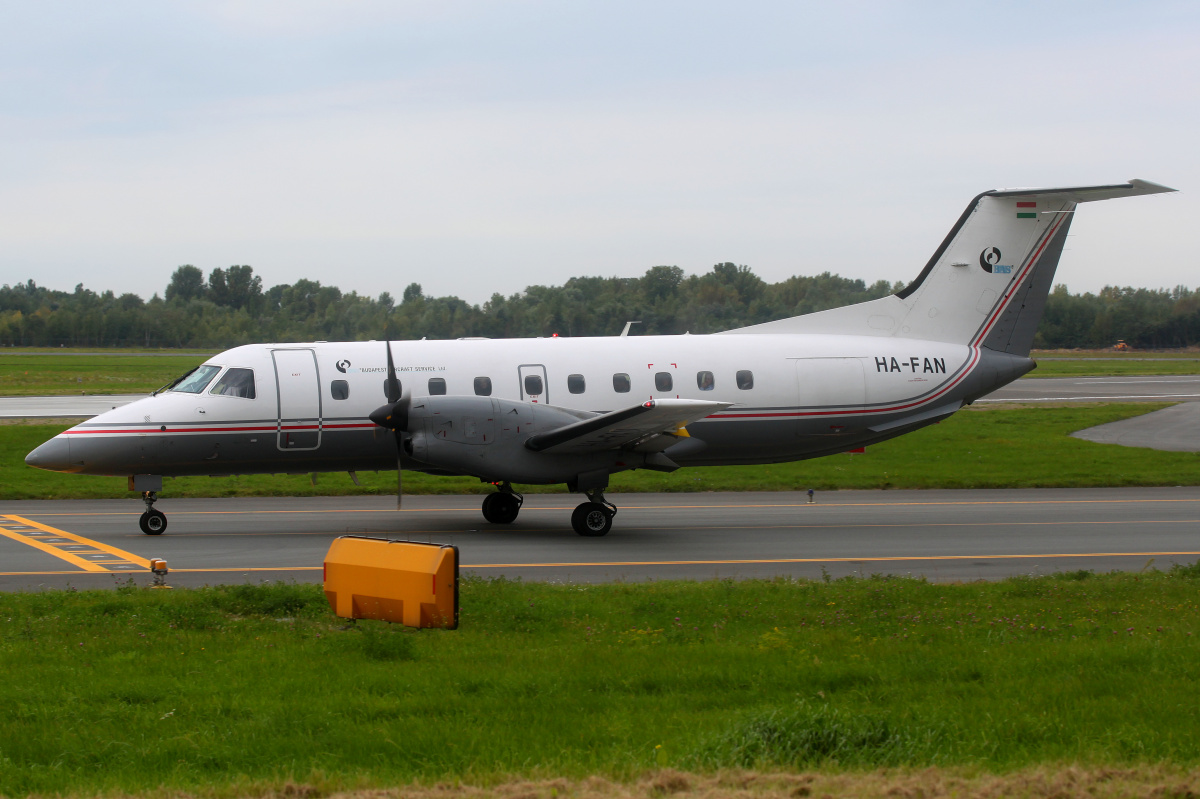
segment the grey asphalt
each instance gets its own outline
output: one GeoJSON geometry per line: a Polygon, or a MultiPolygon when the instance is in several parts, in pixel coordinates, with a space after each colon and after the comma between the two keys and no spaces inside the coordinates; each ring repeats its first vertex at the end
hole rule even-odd
{"type": "Polygon", "coordinates": [[[136,499],[99,501],[0,501],[0,590],[35,590],[45,587],[107,588],[126,581],[149,582],[144,560],[165,557],[171,570],[167,583],[180,586],[270,580],[321,581],[323,556],[336,535],[351,533],[458,545],[464,574],[576,583],[678,579],[801,577],[888,574],[922,576],[935,581],[977,580],[1085,569],[1103,572],[1195,562],[1200,555],[1200,487],[1163,488],[820,492],[811,506],[802,492],[610,495],[620,509],[609,536],[583,539],[570,531],[569,512],[579,498],[566,495],[530,495],[516,524],[500,527],[483,522],[477,497],[410,496],[399,514],[389,497],[163,500],[157,506],[169,516],[169,529],[160,537],[143,536],[136,527],[141,505],[136,499]],[[69,556],[91,563],[92,573],[63,559],[69,556]]]}
{"type": "Polygon", "coordinates": [[[1158,401],[1192,402],[1200,399],[1200,375],[1177,376],[1122,376],[1106,377],[1022,378],[977,401],[983,403],[1006,402],[1033,402],[1158,401]]]}
{"type": "Polygon", "coordinates": [[[1171,451],[1200,452],[1200,402],[1184,402],[1177,405],[1148,414],[1075,432],[1072,436],[1093,442],[1171,451]]]}

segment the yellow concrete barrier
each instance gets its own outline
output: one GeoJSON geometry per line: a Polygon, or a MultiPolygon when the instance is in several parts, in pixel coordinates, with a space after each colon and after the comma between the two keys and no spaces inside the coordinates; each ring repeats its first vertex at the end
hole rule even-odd
{"type": "Polygon", "coordinates": [[[332,543],[324,561],[324,592],[335,614],[348,619],[376,619],[416,627],[458,628],[458,549],[454,546],[395,541],[358,536],[341,536],[332,543]]]}

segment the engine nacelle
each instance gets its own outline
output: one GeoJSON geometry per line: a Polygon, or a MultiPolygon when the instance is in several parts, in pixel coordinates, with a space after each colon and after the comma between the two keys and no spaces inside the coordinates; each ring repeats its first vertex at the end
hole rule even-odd
{"type": "Polygon", "coordinates": [[[407,429],[411,437],[405,449],[412,459],[439,471],[473,475],[490,482],[508,481],[532,484],[570,483],[586,486],[601,479],[606,484],[608,474],[644,465],[645,456],[636,453],[612,451],[564,455],[532,452],[525,447],[526,440],[533,434],[551,430],[589,418],[594,414],[534,403],[473,396],[431,396],[412,400],[407,429]]]}

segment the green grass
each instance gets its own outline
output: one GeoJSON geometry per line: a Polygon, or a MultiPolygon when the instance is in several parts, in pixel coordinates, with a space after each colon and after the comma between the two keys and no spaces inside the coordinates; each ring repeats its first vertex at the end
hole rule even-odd
{"type": "Polygon", "coordinates": [[[1136,361],[1117,358],[1089,358],[1078,360],[1062,360],[1058,361],[1039,359],[1037,368],[1027,376],[1032,378],[1108,376],[1150,376],[1191,375],[1200,374],[1200,359],[1190,360],[1175,360],[1163,359],[1136,361]]]}
{"type": "MultiPolygon", "coordinates": [[[[1163,403],[969,408],[938,424],[869,448],[863,455],[840,455],[791,463],[751,466],[688,468],[669,474],[650,471],[626,472],[613,476],[610,492],[663,492],[832,489],[1055,487],[1182,485],[1200,485],[1200,454],[1105,445],[1069,437],[1071,432],[1157,410],[1163,403]]],[[[24,456],[39,444],[62,431],[66,425],[0,425],[0,499],[129,498],[125,478],[57,474],[25,467],[24,456]]],[[[306,476],[190,477],[165,481],[165,497],[284,496],[387,494],[395,491],[395,472],[360,473],[361,489],[342,473],[321,475],[315,487],[306,476]]],[[[405,492],[413,494],[483,493],[493,489],[473,478],[448,478],[405,472],[405,492]]],[[[564,486],[521,486],[528,492],[564,492],[564,486]]]]}
{"type": "Polygon", "coordinates": [[[1135,349],[1122,352],[1108,348],[1091,350],[1079,349],[1056,349],[1052,350],[1036,349],[1031,352],[1030,356],[1037,360],[1046,359],[1126,359],[1139,360],[1150,359],[1173,360],[1191,360],[1200,358],[1200,349],[1144,350],[1135,349]]]}
{"type": "Polygon", "coordinates": [[[41,354],[14,354],[0,351],[0,396],[46,396],[80,394],[109,394],[150,393],[206,360],[207,356],[202,354],[180,355],[121,354],[108,357],[104,354],[53,354],[49,351],[41,354]]]}
{"type": "Polygon", "coordinates": [[[902,578],[571,586],[471,579],[463,582],[461,630],[418,632],[367,621],[351,627],[331,616],[318,585],[246,585],[175,591],[125,590],[0,594],[0,795],[197,790],[228,795],[299,780],[322,792],[423,781],[487,783],[513,776],[582,778],[594,773],[625,781],[658,766],[705,772],[731,767],[782,768],[972,767],[999,772],[1047,764],[1114,767],[1200,763],[1200,604],[1200,569],[1193,566],[1162,573],[1098,576],[1085,572],[988,584],[938,585],[902,578]]]}

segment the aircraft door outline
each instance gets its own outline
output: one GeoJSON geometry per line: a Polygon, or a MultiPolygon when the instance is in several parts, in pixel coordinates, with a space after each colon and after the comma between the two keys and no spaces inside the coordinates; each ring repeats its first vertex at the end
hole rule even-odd
{"type": "MultiPolygon", "coordinates": [[[[862,359],[857,357],[802,357],[794,359],[798,405],[803,409],[815,409],[835,407],[850,409],[862,408],[866,401],[866,374],[862,359]]],[[[814,429],[812,420],[801,417],[796,430],[797,435],[812,434],[815,428],[824,434],[835,434],[842,431],[843,425],[839,423],[828,424],[823,420],[817,423],[814,429]]]]}
{"type": "Polygon", "coordinates": [[[539,364],[522,364],[518,366],[520,395],[521,400],[539,404],[549,404],[548,387],[548,382],[545,365],[539,364]],[[536,392],[532,390],[540,387],[541,391],[536,392]]]}
{"type": "Polygon", "coordinates": [[[277,408],[277,449],[284,451],[314,450],[320,447],[322,428],[322,407],[318,366],[314,350],[306,348],[292,349],[272,349],[272,358],[276,380],[277,408]],[[285,424],[291,428],[285,430],[285,424]]]}

